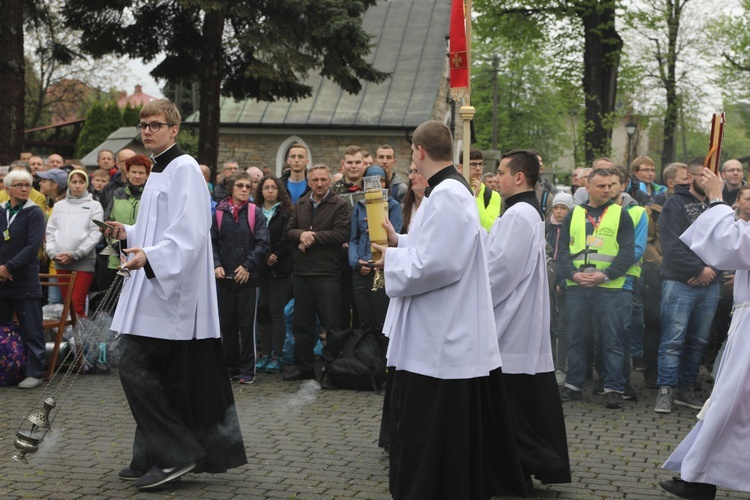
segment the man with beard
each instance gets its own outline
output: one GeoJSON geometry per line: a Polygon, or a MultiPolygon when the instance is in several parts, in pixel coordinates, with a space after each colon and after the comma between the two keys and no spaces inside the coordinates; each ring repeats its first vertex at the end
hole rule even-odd
{"type": "Polygon", "coordinates": [[[704,175],[703,158],[695,158],[688,163],[688,185],[675,185],[675,193],[665,204],[659,219],[659,231],[663,255],[661,275],[664,279],[662,286],[661,319],[662,334],[658,356],[658,374],[657,383],[659,390],[654,409],[658,413],[671,413],[673,403],[698,410],[702,408],[704,402],[692,392],[708,341],[712,322],[719,296],[719,274],[716,269],[709,266],[684,243],[679,238],[708,207],[712,201],[724,202],[721,198],[709,201],[700,183],[704,175]]]}

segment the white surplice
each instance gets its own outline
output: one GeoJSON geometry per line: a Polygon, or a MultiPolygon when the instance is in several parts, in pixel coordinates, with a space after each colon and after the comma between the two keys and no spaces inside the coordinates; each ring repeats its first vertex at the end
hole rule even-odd
{"type": "Polygon", "coordinates": [[[750,224],[740,220],[735,221],[733,209],[725,205],[717,205],[704,212],[681,236],[681,240],[706,263],[719,269],[730,270],[736,269],[734,292],[735,309],[723,355],[708,407],[703,417],[674,451],[663,467],[670,470],[678,470],[684,481],[708,483],[740,491],[750,491],[750,451],[750,341],[750,244],[750,224]]]}
{"type": "Polygon", "coordinates": [[[488,263],[494,313],[500,353],[503,361],[503,373],[532,375],[554,371],[550,335],[550,303],[546,262],[545,224],[537,210],[530,203],[516,202],[505,213],[493,223],[487,241],[488,263]]]}
{"type": "Polygon", "coordinates": [[[131,272],[131,278],[125,282],[113,320],[112,329],[121,333],[170,340],[182,340],[220,338],[217,299],[210,234],[211,220],[209,193],[197,162],[190,155],[182,155],[171,161],[162,173],[150,173],[142,195],[135,225],[126,226],[128,247],[142,247],[156,277],[148,279],[144,269],[131,272]]]}
{"type": "Polygon", "coordinates": [[[384,268],[386,292],[391,299],[383,331],[389,337],[388,364],[396,369],[441,379],[464,379],[488,376],[489,372],[501,366],[487,274],[486,253],[474,197],[464,185],[452,178],[439,183],[423,201],[410,225],[408,235],[399,235],[398,247],[387,249],[384,268]]]}

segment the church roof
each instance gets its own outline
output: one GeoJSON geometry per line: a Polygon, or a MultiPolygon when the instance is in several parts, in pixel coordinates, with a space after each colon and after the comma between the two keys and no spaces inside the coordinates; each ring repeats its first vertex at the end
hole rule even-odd
{"type": "MultiPolygon", "coordinates": [[[[295,102],[286,101],[266,102],[254,100],[236,101],[230,98],[222,98],[220,120],[222,125],[250,125],[306,127],[389,128],[413,128],[430,118],[440,85],[447,53],[446,38],[449,30],[450,2],[445,0],[386,0],[367,10],[363,23],[366,31],[373,36],[373,48],[369,59],[377,69],[391,73],[391,77],[379,84],[363,82],[363,88],[358,95],[348,94],[332,81],[315,74],[308,77],[305,82],[313,88],[312,96],[295,102]]],[[[198,122],[198,113],[193,113],[186,121],[198,122]]]]}

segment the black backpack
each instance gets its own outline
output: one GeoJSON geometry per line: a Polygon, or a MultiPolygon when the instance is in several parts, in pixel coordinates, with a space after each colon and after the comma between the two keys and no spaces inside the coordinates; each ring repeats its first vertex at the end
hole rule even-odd
{"type": "Polygon", "coordinates": [[[326,344],[323,348],[322,356],[324,364],[321,380],[325,377],[328,384],[336,388],[346,389],[379,391],[386,379],[386,368],[385,351],[383,347],[385,339],[381,333],[350,329],[338,332],[328,332],[326,344]]]}

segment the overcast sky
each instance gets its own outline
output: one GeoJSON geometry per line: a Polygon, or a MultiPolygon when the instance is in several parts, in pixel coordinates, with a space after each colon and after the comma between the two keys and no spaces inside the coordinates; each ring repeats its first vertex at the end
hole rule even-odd
{"type": "Polygon", "coordinates": [[[125,90],[130,95],[134,93],[135,85],[140,84],[143,88],[143,92],[154,97],[160,98],[164,97],[160,89],[161,86],[148,73],[158,64],[159,60],[155,60],[151,64],[145,65],[140,60],[130,59],[127,65],[131,68],[130,75],[124,83],[125,87],[119,90],[125,90]]]}

